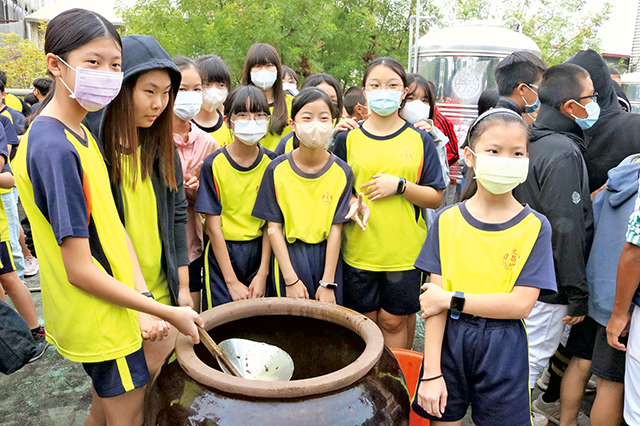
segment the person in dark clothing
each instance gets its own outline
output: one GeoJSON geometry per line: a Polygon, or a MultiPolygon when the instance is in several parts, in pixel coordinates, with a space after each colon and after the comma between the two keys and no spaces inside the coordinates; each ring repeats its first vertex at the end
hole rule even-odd
{"type": "Polygon", "coordinates": [[[521,114],[527,123],[531,124],[535,119],[534,113],[538,110],[539,105],[538,92],[538,88],[542,75],[547,68],[547,66],[540,58],[529,52],[514,52],[501,60],[497,65],[495,71],[495,78],[500,98],[495,108],[506,108],[521,114]]]}
{"type": "Polygon", "coordinates": [[[594,100],[594,88],[588,74],[582,67],[569,64],[561,64],[550,68],[543,74],[539,92],[541,104],[536,121],[532,124],[529,150],[530,162],[528,178],[524,183],[514,189],[516,199],[529,205],[549,219],[552,229],[553,253],[558,290],[557,294],[540,296],[530,316],[525,320],[530,344],[530,384],[533,389],[537,374],[544,368],[560,342],[565,324],[576,324],[583,320],[587,312],[588,289],[585,267],[593,232],[593,218],[586,166],[582,156],[585,147],[582,128],[598,114],[590,112],[598,107],[594,100]]]}
{"type": "Polygon", "coordinates": [[[587,148],[584,157],[588,170],[590,191],[593,192],[603,187],[607,179],[607,172],[615,167],[625,158],[640,151],[640,115],[627,113],[620,107],[615,88],[615,84],[611,78],[609,69],[602,57],[592,49],[580,51],[565,62],[578,65],[586,69],[589,73],[595,89],[598,93],[598,101],[601,111],[600,117],[593,127],[585,131],[587,148]]]}
{"type": "Polygon", "coordinates": [[[611,78],[614,83],[614,88],[616,92],[617,98],[618,96],[618,101],[622,109],[626,112],[631,112],[631,106],[629,101],[621,86],[622,82],[621,77],[617,69],[611,66],[608,67],[610,74],[611,78]]]}

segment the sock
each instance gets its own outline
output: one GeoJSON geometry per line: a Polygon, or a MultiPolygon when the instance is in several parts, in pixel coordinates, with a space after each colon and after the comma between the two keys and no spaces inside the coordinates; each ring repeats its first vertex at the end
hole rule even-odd
{"type": "Polygon", "coordinates": [[[563,377],[571,357],[567,352],[566,347],[560,344],[551,359],[549,368],[550,378],[548,387],[542,396],[543,401],[549,403],[558,401],[560,397],[560,386],[562,378],[563,377]]]}

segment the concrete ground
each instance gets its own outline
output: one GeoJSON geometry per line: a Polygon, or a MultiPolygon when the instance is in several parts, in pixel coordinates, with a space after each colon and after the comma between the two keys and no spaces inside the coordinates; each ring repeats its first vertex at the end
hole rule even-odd
{"type": "MultiPolygon", "coordinates": [[[[71,362],[61,357],[53,346],[50,346],[42,358],[9,376],[0,375],[0,426],[81,426],[88,415],[91,400],[90,382],[80,364],[71,362]]],[[[424,327],[419,320],[414,348],[418,350],[423,346],[424,327]]],[[[42,322],[42,307],[41,294],[33,291],[32,295],[39,317],[42,322]]],[[[593,401],[593,395],[586,395],[583,404],[583,411],[588,414],[593,401]]],[[[39,287],[39,274],[27,280],[28,286],[33,289],[39,287]]],[[[463,426],[474,426],[468,415],[463,422],[463,426]]],[[[535,389],[534,396],[538,395],[541,390],[535,389]]]]}

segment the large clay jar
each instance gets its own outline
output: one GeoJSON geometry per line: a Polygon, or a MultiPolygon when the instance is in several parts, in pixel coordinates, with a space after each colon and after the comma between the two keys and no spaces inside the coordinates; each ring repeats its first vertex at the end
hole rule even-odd
{"type": "Polygon", "coordinates": [[[278,346],[291,355],[295,368],[291,382],[270,382],[249,380],[222,373],[217,363],[202,344],[194,345],[188,337],[180,335],[176,343],[176,357],[170,358],[150,386],[146,402],[146,425],[173,426],[177,425],[220,426],[273,426],[298,425],[302,426],[409,425],[410,402],[405,381],[398,361],[384,345],[382,334],[374,322],[364,316],[345,308],[309,300],[298,300],[286,298],[268,298],[247,300],[226,304],[203,313],[204,327],[217,343],[232,337],[249,339],[278,346]]]}

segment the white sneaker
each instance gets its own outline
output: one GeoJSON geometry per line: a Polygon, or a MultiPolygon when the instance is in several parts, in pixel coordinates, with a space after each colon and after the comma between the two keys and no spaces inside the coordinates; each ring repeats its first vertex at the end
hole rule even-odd
{"type": "MultiPolygon", "coordinates": [[[[557,424],[560,424],[560,401],[548,403],[544,401],[541,394],[532,404],[532,411],[537,413],[545,417],[549,420],[557,424]]],[[[577,421],[577,426],[591,426],[590,418],[581,411],[579,411],[577,421]]]]}
{"type": "Polygon", "coordinates": [[[550,374],[548,370],[549,369],[544,369],[542,375],[536,380],[536,384],[541,390],[546,391],[548,387],[550,379],[550,374]]]}
{"type": "Polygon", "coordinates": [[[532,412],[531,413],[532,426],[547,426],[549,423],[546,417],[538,413],[532,412]]]}
{"type": "Polygon", "coordinates": [[[29,277],[33,276],[37,274],[39,270],[39,264],[37,258],[36,258],[32,256],[27,256],[24,258],[25,270],[25,277],[29,277]]]}
{"type": "Polygon", "coordinates": [[[596,392],[596,376],[594,375],[592,375],[589,380],[586,387],[585,392],[587,394],[591,394],[596,392]]]}

